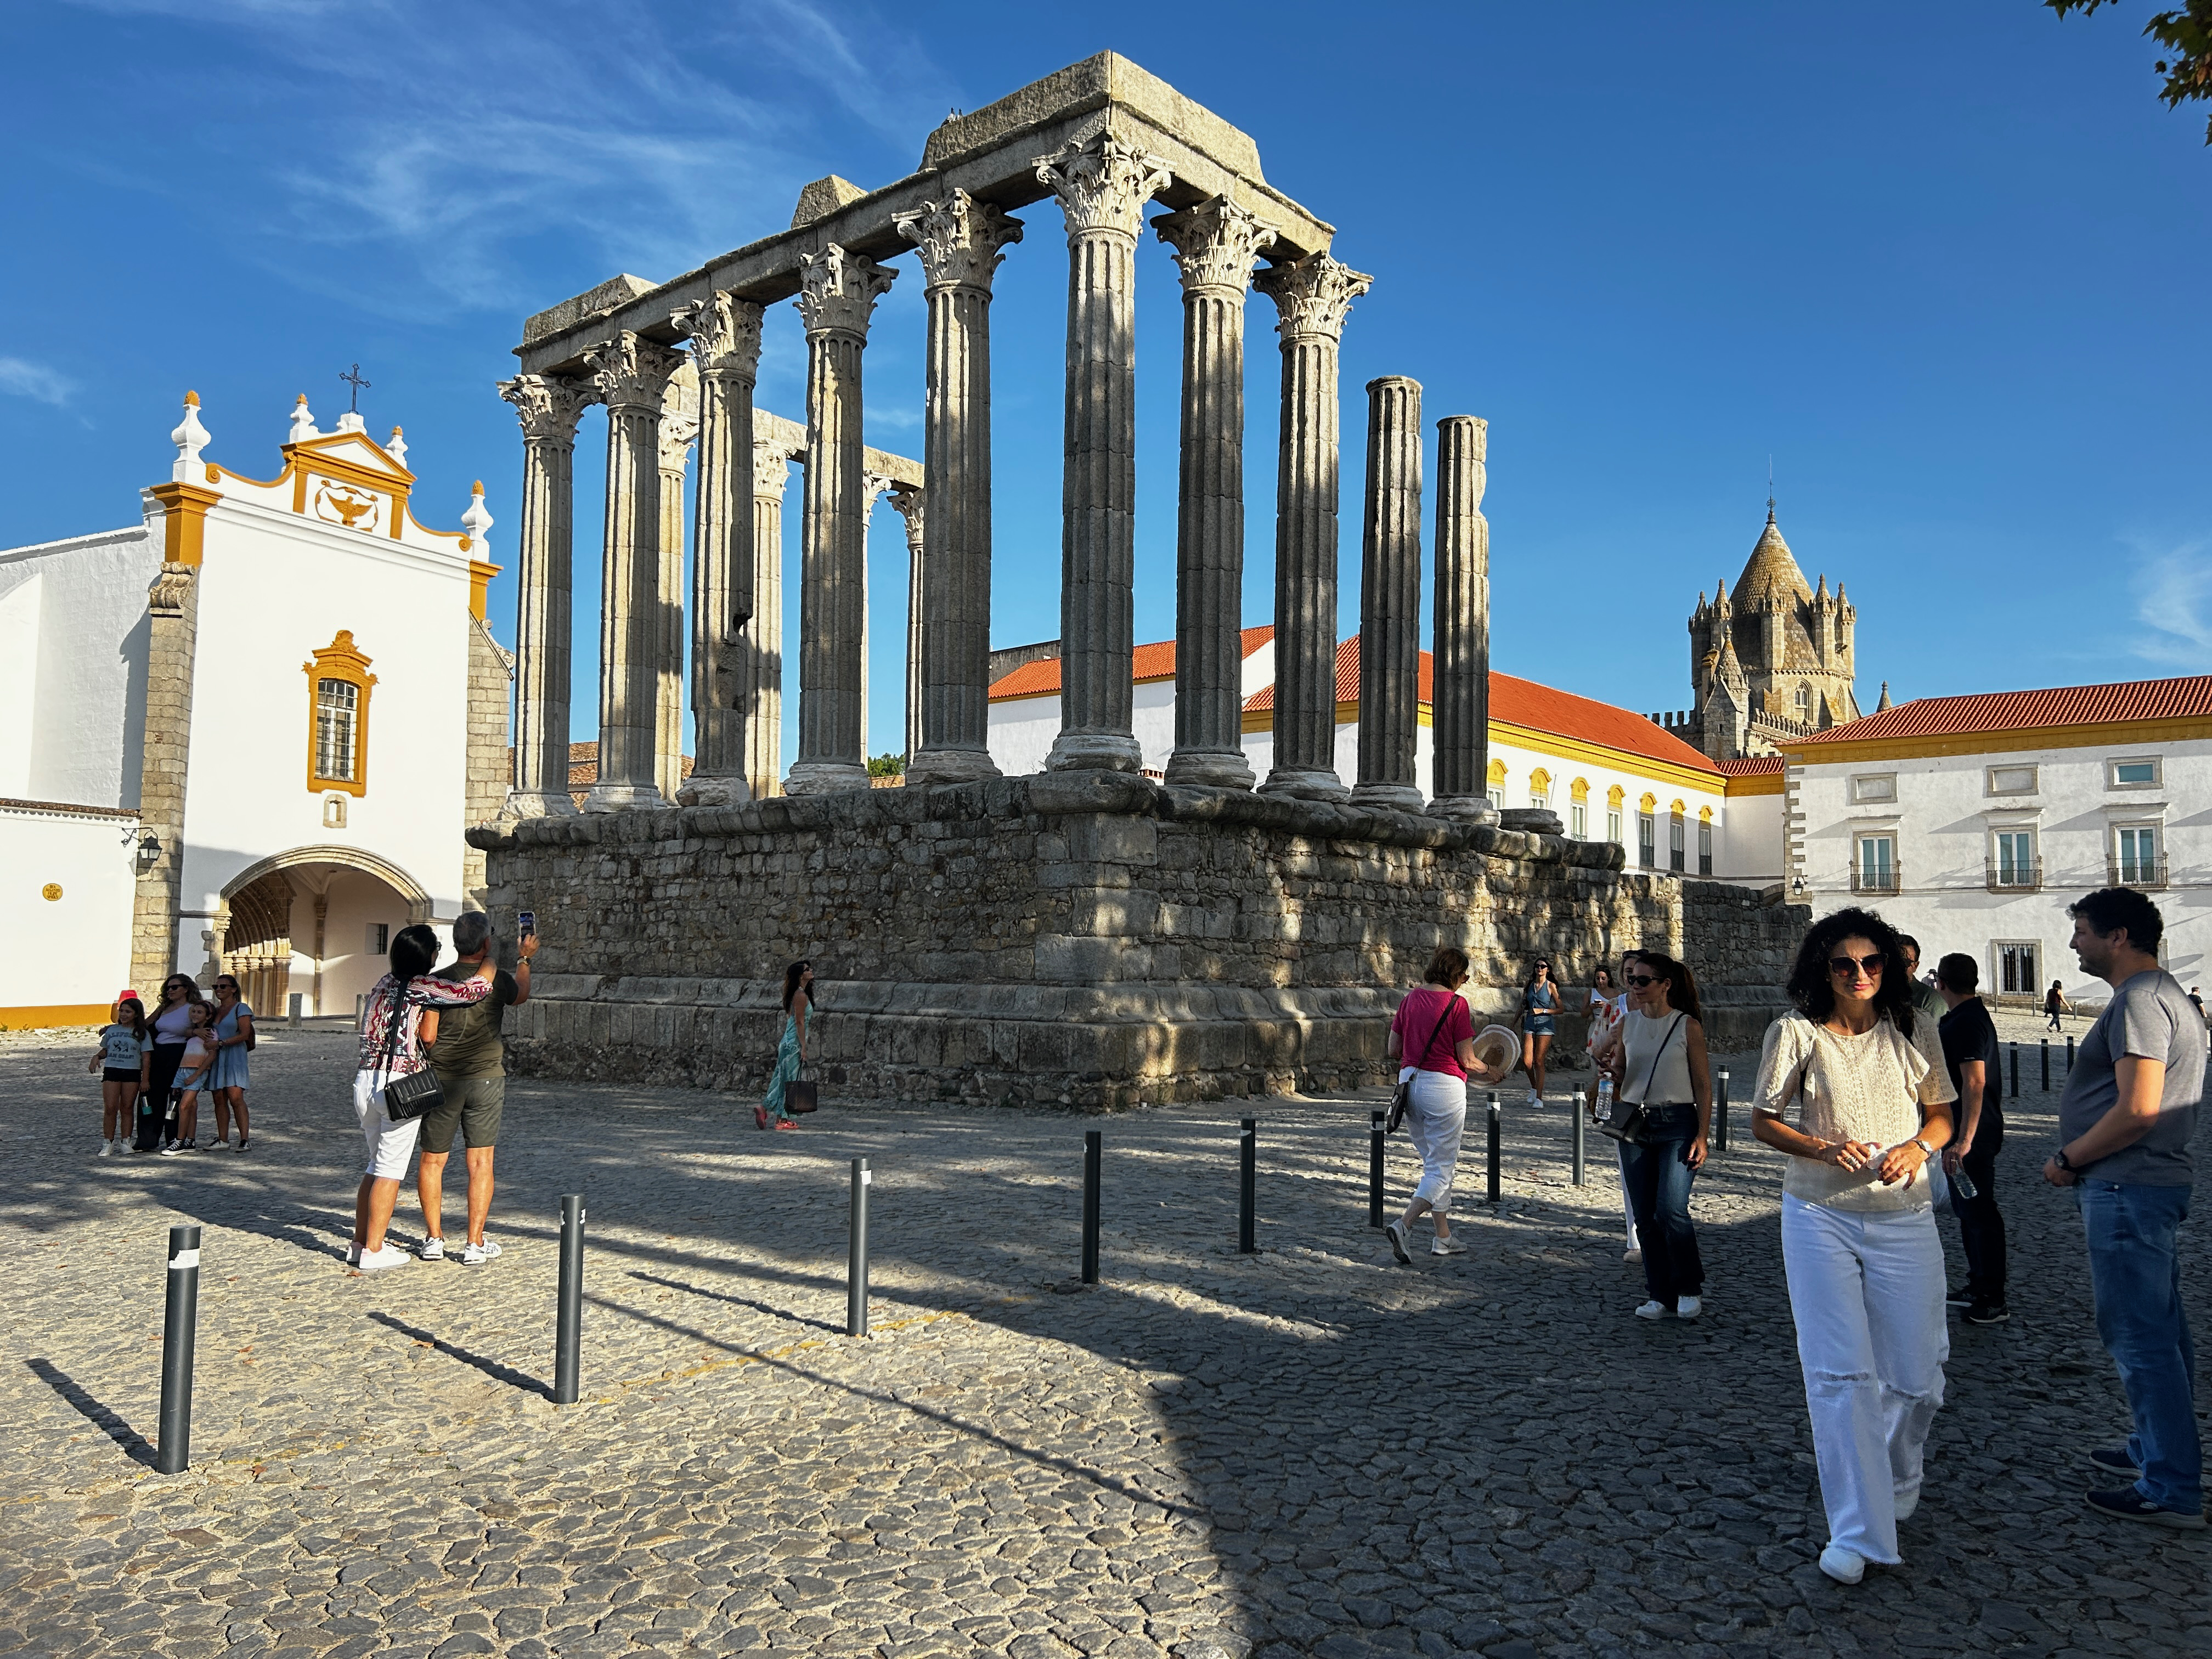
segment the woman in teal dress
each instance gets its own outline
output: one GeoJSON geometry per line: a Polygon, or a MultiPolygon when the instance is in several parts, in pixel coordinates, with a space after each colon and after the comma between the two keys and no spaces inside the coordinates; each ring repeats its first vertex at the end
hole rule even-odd
{"type": "Polygon", "coordinates": [[[217,1047],[208,1085],[211,1096],[216,1138],[213,1146],[225,1146],[228,1140],[228,1118],[234,1113],[238,1131],[237,1152],[247,1152],[249,1134],[246,1090],[249,1084],[248,1054],[254,1037],[252,1009],[242,1001],[236,977],[225,972],[216,980],[215,1038],[217,1047]]]}
{"type": "Polygon", "coordinates": [[[814,975],[810,964],[802,960],[787,967],[782,996],[782,1006],[786,1014],[775,1064],[761,1106],[756,1108],[757,1124],[761,1129],[794,1130],[799,1127],[796,1118],[785,1109],[786,1085],[797,1080],[804,1060],[806,1022],[811,1007],[811,985],[814,975]]]}

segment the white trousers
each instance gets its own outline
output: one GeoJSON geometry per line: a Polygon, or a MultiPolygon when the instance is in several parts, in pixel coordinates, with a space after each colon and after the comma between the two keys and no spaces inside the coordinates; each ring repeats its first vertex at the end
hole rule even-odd
{"type": "Polygon", "coordinates": [[[1621,1198],[1625,1217],[1626,1248],[1629,1249],[1640,1249],[1635,1229],[1633,1205],[1628,1192],[1626,1152],[1626,1143],[1615,1141],[1617,1163],[1621,1176],[1621,1198]]]}
{"type": "Polygon", "coordinates": [[[1466,1084],[1449,1073],[1419,1070],[1413,1073],[1407,1123],[1409,1133],[1422,1162],[1422,1176],[1412,1197],[1425,1200],[1438,1217],[1449,1216],[1451,1193],[1466,1119],[1466,1084]]]}
{"type": "Polygon", "coordinates": [[[1820,1483],[1832,1541],[1877,1563],[1899,1564],[1896,1505],[1920,1491],[1924,1441],[1943,1397],[1943,1365],[1948,1352],[1943,1257],[1931,1211],[1850,1212],[1784,1195],[1782,1217],[1784,1256],[1820,1483]]]}

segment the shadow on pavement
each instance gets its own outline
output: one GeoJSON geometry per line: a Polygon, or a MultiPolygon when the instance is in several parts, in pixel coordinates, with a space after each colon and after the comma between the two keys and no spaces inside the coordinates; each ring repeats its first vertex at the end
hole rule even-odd
{"type": "Polygon", "coordinates": [[[407,1336],[416,1341],[474,1368],[496,1382],[550,1398],[551,1389],[541,1380],[501,1363],[465,1349],[380,1310],[371,1310],[366,1316],[372,1321],[407,1336]]]}
{"type": "Polygon", "coordinates": [[[134,1462],[150,1466],[155,1461],[155,1449],[127,1421],[50,1361],[41,1357],[27,1360],[28,1368],[74,1408],[118,1443],[134,1462]]]}

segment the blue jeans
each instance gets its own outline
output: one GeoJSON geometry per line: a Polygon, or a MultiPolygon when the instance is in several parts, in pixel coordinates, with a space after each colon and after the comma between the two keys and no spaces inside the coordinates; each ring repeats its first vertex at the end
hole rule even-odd
{"type": "Polygon", "coordinates": [[[1695,1105],[1680,1104],[1652,1107],[1644,1144],[1621,1143],[1624,1180],[1633,1214],[1650,1297],[1672,1310],[1682,1296],[1701,1296],[1703,1285],[1702,1262],[1688,1208],[1693,1172],[1686,1154],[1696,1134],[1698,1114],[1695,1105]]]}
{"type": "Polygon", "coordinates": [[[2202,1513],[2202,1450],[2195,1419],[2193,1346],[2180,1296],[2178,1230],[2188,1213],[2191,1188],[2114,1182],[2084,1177],[2077,1185],[2077,1203],[2086,1231],[2099,1335],[2116,1363],[2135,1422],[2127,1449],[2142,1474],[2135,1488],[2149,1501],[2182,1513],[2202,1513]]]}

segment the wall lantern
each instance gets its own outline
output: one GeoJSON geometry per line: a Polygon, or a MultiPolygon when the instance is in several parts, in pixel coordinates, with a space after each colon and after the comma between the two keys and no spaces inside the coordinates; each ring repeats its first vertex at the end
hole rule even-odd
{"type": "Polygon", "coordinates": [[[160,862],[163,851],[162,843],[158,835],[149,828],[137,842],[137,854],[141,874],[149,872],[160,862]]]}

